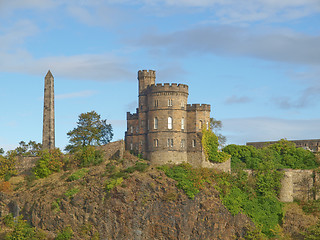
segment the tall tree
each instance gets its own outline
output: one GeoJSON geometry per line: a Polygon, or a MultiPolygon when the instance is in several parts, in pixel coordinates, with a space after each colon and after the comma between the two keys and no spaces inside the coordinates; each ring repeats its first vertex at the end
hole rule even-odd
{"type": "Polygon", "coordinates": [[[225,145],[226,141],[226,137],[220,133],[222,127],[222,123],[221,120],[218,120],[214,118],[210,118],[210,126],[211,130],[215,133],[218,138],[219,145],[221,148],[225,145]]]}
{"type": "Polygon", "coordinates": [[[101,145],[102,144],[106,144],[112,140],[113,136],[113,130],[111,124],[107,124],[105,120],[101,119],[100,115],[94,111],[90,112],[79,114],[79,118],[77,123],[77,127],[67,133],[69,140],[69,144],[65,149],[72,152],[80,148],[92,145],[93,146],[101,145]]]}

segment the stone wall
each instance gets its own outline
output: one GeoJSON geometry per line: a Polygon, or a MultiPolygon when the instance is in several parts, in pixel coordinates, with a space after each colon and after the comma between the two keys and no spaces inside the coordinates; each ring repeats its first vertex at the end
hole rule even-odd
{"type": "Polygon", "coordinates": [[[39,157],[32,157],[18,156],[16,159],[16,169],[18,173],[19,174],[26,175],[30,174],[33,167],[35,167],[35,165],[39,157]]]}
{"type": "Polygon", "coordinates": [[[284,176],[281,182],[282,187],[280,193],[280,201],[287,202],[293,202],[293,200],[315,200],[319,198],[319,196],[315,195],[313,190],[319,183],[319,174],[318,174],[312,170],[303,170],[287,169],[283,170],[284,176]]]}
{"type": "MultiPolygon", "coordinates": [[[[312,139],[308,140],[288,140],[291,142],[295,143],[296,147],[299,147],[310,150],[313,152],[320,152],[320,139],[312,139]]],[[[262,148],[267,146],[279,142],[277,141],[268,141],[264,142],[247,142],[246,145],[251,146],[253,146],[257,148],[262,148]]]]}

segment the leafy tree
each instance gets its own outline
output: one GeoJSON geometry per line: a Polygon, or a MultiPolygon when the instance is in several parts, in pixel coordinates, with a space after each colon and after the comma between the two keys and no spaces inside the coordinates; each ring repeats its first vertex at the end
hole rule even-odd
{"type": "Polygon", "coordinates": [[[6,181],[8,181],[13,174],[14,176],[17,172],[15,167],[16,159],[16,151],[12,150],[14,151],[8,151],[6,156],[5,157],[0,155],[0,178],[6,181]]]}
{"type": "Polygon", "coordinates": [[[79,118],[77,123],[77,127],[67,133],[69,140],[70,144],[66,148],[67,151],[74,152],[81,148],[88,146],[95,146],[103,144],[106,144],[112,140],[113,134],[113,130],[111,124],[107,124],[105,120],[101,119],[101,116],[94,111],[90,112],[79,114],[79,118]]]}
{"type": "Polygon", "coordinates": [[[3,148],[0,148],[0,155],[3,155],[4,153],[4,152],[3,148]]]}
{"type": "Polygon", "coordinates": [[[34,172],[35,176],[39,178],[43,178],[47,177],[54,172],[59,172],[63,166],[63,155],[61,151],[57,148],[56,149],[50,150],[45,150],[41,152],[41,156],[39,160],[36,163],[36,167],[35,165],[34,172]]]}
{"type": "Polygon", "coordinates": [[[34,141],[32,141],[31,140],[27,143],[23,141],[19,142],[19,147],[16,148],[17,155],[24,156],[38,156],[40,152],[42,149],[42,144],[34,141]]]}
{"type": "Polygon", "coordinates": [[[214,163],[221,163],[227,161],[229,158],[230,160],[230,155],[225,152],[218,151],[220,150],[218,149],[219,145],[218,138],[215,134],[215,133],[209,130],[203,129],[202,132],[202,145],[205,153],[208,160],[214,163]]]}
{"type": "Polygon", "coordinates": [[[221,147],[225,145],[226,141],[226,137],[220,133],[220,132],[222,128],[222,124],[221,120],[217,120],[214,118],[210,118],[210,129],[216,134],[218,138],[219,146],[221,146],[221,147]]]}

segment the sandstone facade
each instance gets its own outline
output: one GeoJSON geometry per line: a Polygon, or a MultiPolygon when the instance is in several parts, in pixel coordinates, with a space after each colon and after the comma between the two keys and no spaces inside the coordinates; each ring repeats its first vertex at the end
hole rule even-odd
{"type": "MultiPolygon", "coordinates": [[[[187,104],[188,100],[188,86],[184,84],[169,83],[159,84],[155,84],[156,75],[155,71],[149,70],[138,71],[139,91],[139,105],[135,113],[127,113],[127,130],[125,134],[125,148],[137,154],[141,154],[144,158],[149,160],[154,164],[177,163],[188,162],[194,166],[199,167],[213,167],[213,164],[206,160],[203,151],[201,142],[202,134],[202,128],[209,128],[211,106],[207,104],[187,104]]],[[[230,172],[230,163],[225,170],[230,172]]]]}

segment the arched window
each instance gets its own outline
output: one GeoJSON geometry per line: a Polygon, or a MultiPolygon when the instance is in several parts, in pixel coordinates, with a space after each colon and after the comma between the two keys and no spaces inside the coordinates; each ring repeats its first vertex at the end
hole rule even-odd
{"type": "Polygon", "coordinates": [[[201,131],[202,127],[202,120],[200,120],[199,123],[199,128],[201,131]]]}
{"type": "Polygon", "coordinates": [[[133,131],[133,126],[130,126],[130,132],[133,133],[134,129],[133,131]]]}
{"type": "Polygon", "coordinates": [[[172,117],[168,117],[168,129],[172,129],[172,121],[173,123],[172,117]]]}
{"type": "Polygon", "coordinates": [[[158,129],[158,119],[156,116],[154,119],[154,129],[158,129]]]}
{"type": "Polygon", "coordinates": [[[206,129],[209,130],[209,122],[207,120],[206,125],[206,129]]]}
{"type": "Polygon", "coordinates": [[[158,139],[154,139],[154,147],[158,147],[158,139]]]}
{"type": "Polygon", "coordinates": [[[168,106],[172,106],[172,99],[168,99],[168,106]]]}
{"type": "Polygon", "coordinates": [[[184,122],[184,118],[182,118],[181,121],[181,128],[183,131],[185,127],[184,122]]]}

